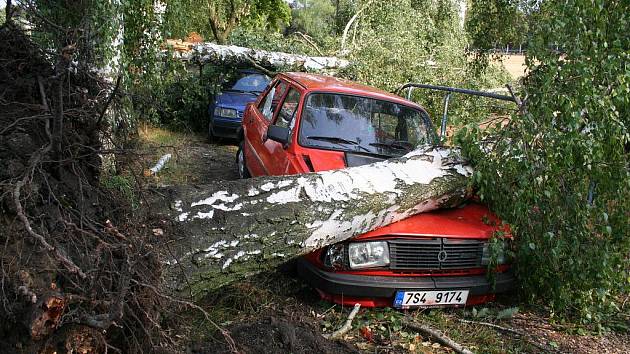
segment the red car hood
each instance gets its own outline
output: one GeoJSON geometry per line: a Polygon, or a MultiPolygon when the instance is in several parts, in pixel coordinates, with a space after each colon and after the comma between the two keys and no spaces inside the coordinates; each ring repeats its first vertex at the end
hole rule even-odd
{"type": "MultiPolygon", "coordinates": [[[[489,239],[495,231],[500,230],[509,233],[509,227],[501,225],[500,219],[484,205],[471,201],[458,208],[437,210],[430,212],[418,214],[403,220],[358,236],[354,239],[363,239],[393,235],[403,235],[412,237],[423,236],[435,236],[468,239],[489,239]]],[[[308,154],[314,170],[318,171],[332,170],[346,167],[344,152],[313,149],[309,149],[308,154]]]]}
{"type": "Polygon", "coordinates": [[[362,239],[380,237],[387,235],[430,236],[476,239],[486,239],[492,237],[493,233],[498,230],[509,231],[506,227],[502,226],[498,218],[483,205],[474,202],[470,202],[459,208],[438,210],[431,212],[418,214],[403,220],[358,236],[356,239],[362,239]]]}

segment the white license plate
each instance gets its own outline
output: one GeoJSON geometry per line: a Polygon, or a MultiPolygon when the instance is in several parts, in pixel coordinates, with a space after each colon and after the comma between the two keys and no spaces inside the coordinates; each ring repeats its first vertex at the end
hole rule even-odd
{"type": "Polygon", "coordinates": [[[393,306],[396,308],[425,307],[451,306],[458,305],[463,305],[466,303],[469,291],[467,290],[447,290],[441,291],[397,291],[393,306]]]}

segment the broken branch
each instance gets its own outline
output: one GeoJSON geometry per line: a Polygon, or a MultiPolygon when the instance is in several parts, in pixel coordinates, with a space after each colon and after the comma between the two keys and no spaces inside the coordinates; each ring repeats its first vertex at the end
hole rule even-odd
{"type": "Polygon", "coordinates": [[[351,328],[353,319],[354,319],[358,312],[361,306],[360,303],[356,303],[354,306],[353,310],[352,310],[343,326],[329,335],[324,335],[325,338],[330,339],[330,340],[339,338],[346,334],[351,328]]]}
{"type": "Polygon", "coordinates": [[[462,354],[472,354],[474,353],[454,341],[439,331],[430,327],[426,325],[422,325],[408,320],[404,320],[403,325],[421,334],[432,338],[439,343],[448,347],[452,349],[457,353],[462,354]]]}

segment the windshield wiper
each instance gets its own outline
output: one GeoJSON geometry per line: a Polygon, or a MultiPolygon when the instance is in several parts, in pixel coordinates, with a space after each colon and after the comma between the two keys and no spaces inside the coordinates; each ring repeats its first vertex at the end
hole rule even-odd
{"type": "Polygon", "coordinates": [[[410,151],[412,150],[412,144],[404,141],[391,141],[393,142],[385,143],[384,143],[377,142],[373,143],[368,144],[372,146],[383,147],[394,148],[394,149],[410,151]]]}
{"type": "Polygon", "coordinates": [[[308,136],[305,138],[312,140],[318,140],[339,144],[354,145],[363,150],[367,152],[372,152],[372,151],[365,147],[360,145],[358,142],[338,137],[326,136],[308,136]]]}

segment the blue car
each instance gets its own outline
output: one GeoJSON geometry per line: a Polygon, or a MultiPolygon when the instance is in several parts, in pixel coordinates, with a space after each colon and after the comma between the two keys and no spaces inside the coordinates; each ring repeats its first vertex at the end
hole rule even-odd
{"type": "Polygon", "coordinates": [[[208,111],[210,117],[208,131],[210,141],[215,137],[237,138],[238,131],[241,127],[241,122],[245,108],[247,104],[256,100],[258,95],[266,88],[271,79],[266,75],[260,72],[253,70],[241,70],[234,78],[223,85],[220,93],[209,107],[208,111]]]}

